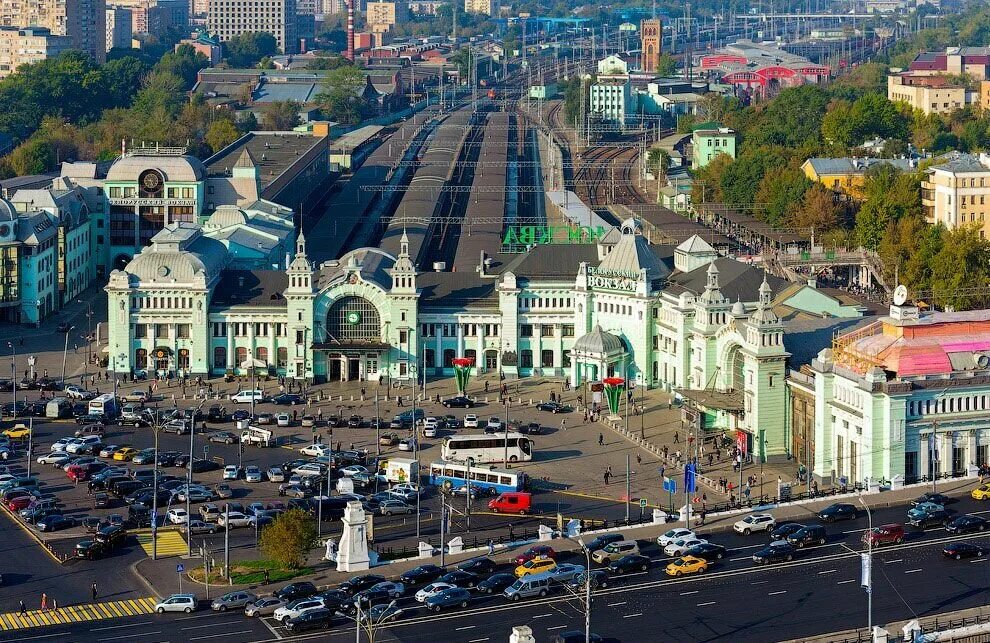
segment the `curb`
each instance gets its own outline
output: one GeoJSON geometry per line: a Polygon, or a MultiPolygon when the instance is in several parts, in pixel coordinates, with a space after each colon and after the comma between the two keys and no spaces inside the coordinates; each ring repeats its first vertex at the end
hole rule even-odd
{"type": "Polygon", "coordinates": [[[31,530],[15,515],[5,506],[2,506],[4,513],[23,531],[36,542],[51,559],[60,565],[64,565],[66,561],[59,558],[38,535],[31,530]]]}

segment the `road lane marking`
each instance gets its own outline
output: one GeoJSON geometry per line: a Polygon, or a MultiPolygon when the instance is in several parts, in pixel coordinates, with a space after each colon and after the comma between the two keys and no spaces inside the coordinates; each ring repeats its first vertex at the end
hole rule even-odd
{"type": "Polygon", "coordinates": [[[607,604],[608,607],[612,607],[617,606],[624,605],[628,602],[624,601],[620,601],[622,602],[611,603],[607,604]]]}
{"type": "Polygon", "coordinates": [[[634,613],[636,614],[624,615],[623,618],[630,618],[642,616],[642,613],[634,613]]]}
{"type": "Polygon", "coordinates": [[[699,593],[699,590],[694,590],[696,591],[681,592],[680,595],[683,596],[695,594],[699,593]]]}
{"type": "Polygon", "coordinates": [[[735,562],[743,560],[747,560],[751,558],[749,557],[741,557],[743,558],[739,558],[729,559],[729,562],[735,562]]]}
{"type": "Polygon", "coordinates": [[[783,594],[787,592],[786,590],[780,590],[782,591],[777,591],[768,593],[769,596],[771,596],[783,594]]]}
{"type": "Polygon", "coordinates": [[[226,637],[241,634],[245,634],[252,633],[252,630],[242,630],[244,631],[231,632],[219,633],[221,634],[206,635],[197,637],[193,637],[189,639],[191,641],[207,639],[222,637],[226,637]]]}
{"type": "Polygon", "coordinates": [[[473,629],[477,626],[473,625],[468,625],[470,626],[466,626],[455,628],[456,631],[460,631],[464,630],[473,629]]]}
{"type": "Polygon", "coordinates": [[[227,626],[231,623],[226,621],[222,623],[203,625],[179,628],[182,630],[180,631],[185,631],[195,629],[207,628],[221,626],[227,626]]]}
{"type": "Polygon", "coordinates": [[[969,561],[971,563],[977,563],[984,562],[988,559],[984,558],[979,558],[969,561]]]}
{"type": "Polygon", "coordinates": [[[483,638],[469,640],[469,642],[467,643],[481,643],[485,641],[487,641],[490,639],[487,637],[483,638]]]}
{"type": "Polygon", "coordinates": [[[851,583],[855,582],[855,579],[851,579],[849,580],[840,581],[836,584],[842,584],[851,583]]]}
{"type": "Polygon", "coordinates": [[[550,613],[545,613],[547,614],[536,615],[538,616],[533,616],[532,619],[534,619],[543,618],[548,617],[553,615],[550,613]]]}
{"type": "Polygon", "coordinates": [[[697,606],[707,606],[716,604],[716,602],[715,601],[710,601],[712,602],[698,603],[697,606]]]}
{"type": "Polygon", "coordinates": [[[98,641],[108,641],[124,639],[140,636],[148,636],[162,633],[159,629],[158,631],[144,632],[137,632],[126,635],[112,637],[102,638],[98,639],[98,641]]]}
{"type": "Polygon", "coordinates": [[[760,581],[755,581],[751,582],[751,585],[754,585],[765,584],[769,582],[769,580],[764,580],[760,581]]]}
{"type": "Polygon", "coordinates": [[[892,564],[896,563],[903,562],[903,559],[899,559],[901,558],[897,559],[896,559],[885,561],[885,564],[892,564]]]}
{"type": "Polygon", "coordinates": [[[918,569],[908,570],[903,573],[908,574],[915,573],[923,571],[922,570],[922,568],[916,568],[918,569]]]}
{"type": "Polygon", "coordinates": [[[91,628],[87,631],[96,632],[117,629],[129,627],[136,627],[136,626],[152,624],[155,623],[152,621],[142,621],[138,622],[112,626],[108,626],[97,628],[91,628]]]}
{"type": "Polygon", "coordinates": [[[833,569],[831,570],[827,570],[818,572],[819,575],[829,574],[831,573],[835,573],[837,570],[833,569]]]}
{"type": "Polygon", "coordinates": [[[546,631],[551,631],[560,629],[564,629],[568,625],[559,625],[561,626],[556,626],[545,628],[548,630],[546,631]]]}

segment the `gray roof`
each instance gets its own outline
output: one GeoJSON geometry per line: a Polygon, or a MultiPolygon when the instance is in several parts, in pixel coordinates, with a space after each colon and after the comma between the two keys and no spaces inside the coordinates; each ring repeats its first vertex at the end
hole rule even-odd
{"type": "Polygon", "coordinates": [[[568,279],[572,280],[576,277],[578,264],[583,261],[594,265],[598,260],[597,248],[595,244],[561,245],[538,245],[523,254],[517,255],[507,263],[501,272],[512,272],[519,277],[531,280],[545,280],[549,278],[568,279]]]}
{"type": "Polygon", "coordinates": [[[191,156],[153,156],[135,155],[118,158],[109,169],[106,180],[110,182],[136,182],[140,174],[147,169],[155,169],[161,172],[167,182],[195,182],[204,178],[206,174],[203,164],[199,159],[191,156]]]}
{"type": "Polygon", "coordinates": [[[466,272],[424,272],[417,277],[417,286],[421,292],[420,305],[436,308],[489,307],[497,306],[496,279],[484,278],[476,273],[466,272]]]}
{"type": "Polygon", "coordinates": [[[990,172],[990,168],[982,164],[976,155],[954,151],[940,158],[932,167],[936,167],[940,170],[955,173],[983,173],[990,172]]]}
{"type": "Polygon", "coordinates": [[[208,285],[218,276],[230,257],[222,242],[203,236],[198,225],[187,223],[169,224],[153,237],[150,246],[146,247],[127,264],[125,271],[146,283],[157,282],[166,283],[190,283],[200,274],[208,285]]]}
{"type": "Polygon", "coordinates": [[[318,289],[325,288],[343,275],[348,267],[355,266],[359,269],[360,278],[365,281],[373,283],[386,290],[390,290],[392,285],[392,277],[388,271],[395,265],[395,258],[389,254],[377,248],[360,248],[346,254],[332,265],[324,264],[317,273],[315,279],[315,284],[318,289]]]}
{"type": "Polygon", "coordinates": [[[907,159],[891,159],[857,158],[821,158],[817,157],[806,160],[818,175],[842,175],[846,174],[855,175],[864,173],[869,169],[886,163],[901,171],[909,171],[914,169],[914,161],[907,159]]]}
{"type": "Polygon", "coordinates": [[[670,269],[653,251],[649,243],[642,235],[637,233],[638,223],[632,218],[622,224],[622,235],[609,254],[604,257],[599,266],[600,269],[631,273],[638,273],[642,270],[646,270],[646,276],[651,283],[664,278],[670,273],[670,269]]]}
{"type": "Polygon", "coordinates": [[[838,332],[845,334],[866,326],[876,321],[878,317],[872,316],[860,318],[807,318],[790,320],[783,323],[783,338],[785,350],[789,353],[788,362],[788,367],[797,370],[803,365],[808,364],[815,358],[822,349],[831,347],[834,334],[838,332]]]}
{"type": "Polygon", "coordinates": [[[54,217],[43,211],[25,213],[18,218],[17,223],[17,232],[18,240],[28,245],[39,245],[56,234],[57,229],[53,221],[54,217]]]}
{"type": "Polygon", "coordinates": [[[621,339],[617,336],[611,333],[604,331],[601,326],[596,325],[592,331],[577,339],[573,348],[573,352],[579,353],[611,354],[625,351],[624,345],[621,339]]]}
{"type": "MultiPolygon", "coordinates": [[[[765,277],[773,292],[778,292],[788,285],[787,281],[768,274],[764,270],[733,259],[721,257],[714,262],[718,270],[720,290],[725,297],[732,301],[754,302],[759,300],[759,289],[765,277]]],[[[708,264],[687,272],[675,272],[669,278],[669,285],[665,290],[675,293],[686,291],[699,295],[704,292],[707,281],[708,264]]]]}
{"type": "Polygon", "coordinates": [[[266,103],[280,101],[294,101],[301,104],[310,102],[315,94],[320,91],[320,85],[314,82],[310,83],[277,83],[265,82],[253,94],[253,100],[257,103],[266,103]]]}
{"type": "Polygon", "coordinates": [[[286,300],[282,293],[288,286],[288,276],[284,271],[270,270],[225,270],[213,292],[211,307],[253,306],[276,307],[286,307],[286,300]]]}

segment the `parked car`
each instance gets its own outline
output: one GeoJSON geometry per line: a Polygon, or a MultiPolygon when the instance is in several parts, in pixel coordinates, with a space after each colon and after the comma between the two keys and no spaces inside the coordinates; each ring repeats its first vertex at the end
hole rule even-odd
{"type": "Polygon", "coordinates": [[[457,587],[453,587],[445,590],[437,594],[426,599],[424,602],[427,608],[435,612],[439,612],[445,608],[460,606],[465,609],[470,601],[471,597],[468,590],[457,587]]]}
{"type": "Polygon", "coordinates": [[[458,564],[458,569],[471,572],[475,574],[491,574],[496,570],[497,564],[491,558],[485,557],[476,557],[462,562],[458,564]]]}
{"type": "Polygon", "coordinates": [[[226,593],[212,601],[211,606],[213,611],[225,611],[233,609],[244,609],[249,605],[257,601],[258,597],[253,593],[241,590],[226,593]]]}
{"type": "Polygon", "coordinates": [[[537,557],[556,559],[557,554],[551,546],[547,545],[534,545],[529,548],[515,557],[512,561],[517,565],[521,565],[530,560],[537,557]]]}
{"type": "Polygon", "coordinates": [[[313,583],[306,581],[302,581],[289,584],[281,589],[274,592],[274,596],[285,601],[292,601],[297,599],[314,595],[319,591],[313,583]]]}
{"type": "Polygon", "coordinates": [[[841,520],[850,520],[854,519],[858,516],[858,512],[855,506],[849,503],[834,503],[818,512],[819,519],[826,523],[832,523],[841,520]]]}
{"type": "Polygon", "coordinates": [[[981,557],[987,555],[987,549],[983,546],[978,545],[970,542],[957,542],[946,545],[943,549],[943,555],[948,558],[959,560],[964,558],[981,557]]]}
{"type": "Polygon", "coordinates": [[[779,541],[770,544],[754,553],[752,558],[754,563],[762,565],[773,563],[786,562],[792,560],[796,551],[795,547],[786,541],[779,541]]]}
{"type": "Polygon", "coordinates": [[[447,408],[472,408],[476,405],[470,398],[463,396],[456,396],[442,401],[443,406],[447,408]]]}
{"type": "Polygon", "coordinates": [[[431,583],[447,572],[445,568],[429,564],[416,567],[402,574],[399,578],[400,582],[407,586],[413,586],[431,583]]]}
{"type": "Polygon", "coordinates": [[[800,549],[812,545],[824,545],[827,541],[827,533],[825,527],[821,525],[808,525],[792,534],[786,539],[788,543],[800,549]]]}
{"type": "Polygon", "coordinates": [[[307,597],[296,599],[277,609],[273,614],[274,619],[284,624],[291,619],[299,616],[308,610],[325,607],[324,600],[320,597],[311,595],[307,597]]]}
{"type": "Polygon", "coordinates": [[[496,573],[491,575],[477,585],[477,590],[482,593],[489,594],[497,594],[501,593],[508,587],[514,583],[517,579],[513,574],[507,573],[496,573]]]}
{"type": "Polygon", "coordinates": [[[245,616],[252,617],[257,617],[272,616],[276,610],[286,604],[284,600],[274,597],[264,597],[245,607],[245,616]]]}
{"type": "Polygon", "coordinates": [[[739,533],[746,535],[756,531],[764,531],[769,532],[773,530],[776,524],[774,518],[769,514],[752,514],[734,523],[733,530],[739,533]]]}
{"type": "Polygon", "coordinates": [[[286,630],[291,634],[296,634],[319,629],[326,630],[332,626],[334,619],[334,611],[321,607],[317,607],[305,611],[292,618],[283,621],[286,630]]]}
{"type": "MultiPolygon", "coordinates": [[[[691,530],[686,528],[673,528],[657,537],[656,541],[659,546],[664,547],[672,542],[685,538],[695,537],[695,533],[691,530]]],[[[623,540],[624,536],[619,533],[617,538],[610,534],[609,537],[614,539],[609,542],[614,542],[617,540],[623,540]]]]}
{"type": "Polygon", "coordinates": [[[687,555],[693,556],[697,558],[701,558],[709,562],[713,562],[723,559],[727,554],[727,550],[725,546],[708,542],[696,545],[687,551],[687,555]]]}
{"type": "Polygon", "coordinates": [[[195,595],[191,594],[173,594],[155,605],[155,611],[161,614],[168,612],[178,612],[191,613],[197,609],[198,601],[195,595]]]}
{"type": "Polygon", "coordinates": [[[639,571],[645,572],[649,569],[650,563],[649,557],[639,554],[629,554],[610,563],[607,568],[610,574],[619,575],[639,571]]]}
{"type": "Polygon", "coordinates": [[[977,532],[982,532],[988,528],[988,521],[980,517],[966,514],[958,516],[950,521],[946,526],[946,531],[951,534],[961,534],[977,532]]]}

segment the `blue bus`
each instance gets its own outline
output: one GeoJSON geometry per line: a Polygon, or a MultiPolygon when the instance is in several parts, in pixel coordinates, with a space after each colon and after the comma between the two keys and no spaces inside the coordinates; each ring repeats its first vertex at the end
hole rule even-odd
{"type": "MultiPolygon", "coordinates": [[[[472,489],[477,489],[494,496],[504,492],[515,492],[525,490],[527,475],[520,471],[507,470],[481,466],[471,466],[470,471],[470,482],[472,489]]],[[[459,489],[467,485],[466,472],[468,468],[466,464],[457,463],[440,460],[431,463],[429,480],[431,485],[441,487],[445,490],[452,491],[459,489]]]]}

